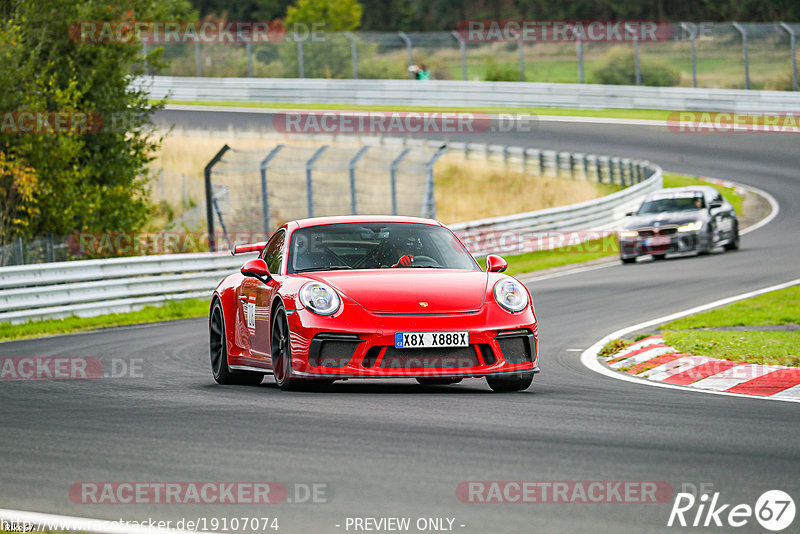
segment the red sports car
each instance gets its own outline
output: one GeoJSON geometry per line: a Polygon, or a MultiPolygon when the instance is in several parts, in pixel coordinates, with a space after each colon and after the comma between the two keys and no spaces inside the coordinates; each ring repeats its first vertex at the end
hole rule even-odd
{"type": "Polygon", "coordinates": [[[530,294],[520,282],[502,273],[508,264],[498,256],[488,256],[486,273],[451,230],[437,221],[407,217],[351,216],[299,220],[283,224],[266,243],[235,246],[233,253],[259,252],[259,257],[246,262],[239,272],[226,277],[214,291],[209,318],[211,366],[215,380],[222,384],[258,384],[265,374],[273,374],[277,385],[284,390],[307,388],[341,379],[360,378],[414,378],[422,384],[454,384],[465,378],[485,378],[494,391],[516,391],[528,388],[539,369],[537,323],[530,294]]]}

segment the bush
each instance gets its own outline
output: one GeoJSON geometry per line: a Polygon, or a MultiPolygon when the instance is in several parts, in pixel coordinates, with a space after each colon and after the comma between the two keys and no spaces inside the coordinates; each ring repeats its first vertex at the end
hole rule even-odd
{"type": "MultiPolygon", "coordinates": [[[[593,71],[594,81],[601,84],[616,85],[636,85],[634,52],[632,48],[624,47],[616,47],[609,50],[600,66],[593,71]]],[[[640,56],[640,65],[642,84],[648,86],[678,86],[680,82],[680,71],[676,68],[654,59],[640,56]]]]}
{"type": "Polygon", "coordinates": [[[518,66],[514,64],[503,63],[499,64],[492,61],[487,62],[484,77],[484,81],[520,81],[520,75],[518,66]]]}

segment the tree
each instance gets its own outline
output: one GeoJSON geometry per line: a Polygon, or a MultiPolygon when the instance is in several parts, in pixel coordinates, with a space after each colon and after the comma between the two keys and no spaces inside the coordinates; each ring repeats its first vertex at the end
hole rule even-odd
{"type": "Polygon", "coordinates": [[[285,20],[285,25],[289,31],[293,31],[294,27],[298,25],[310,26],[314,24],[322,24],[322,28],[327,32],[353,31],[360,27],[363,8],[358,0],[298,0],[296,5],[288,8],[285,20]]]}
{"type": "MultiPolygon", "coordinates": [[[[4,67],[0,73],[0,110],[71,113],[82,112],[101,117],[105,126],[98,132],[71,131],[22,133],[0,132],[0,150],[13,160],[23,161],[37,173],[38,181],[34,197],[39,213],[30,214],[29,233],[62,235],[78,231],[136,231],[148,221],[151,210],[147,187],[147,165],[158,146],[150,113],[159,107],[150,105],[146,92],[131,86],[131,77],[143,74],[142,50],[139,42],[96,43],[70,39],[70,23],[77,21],[171,20],[192,15],[191,7],[187,0],[119,0],[112,5],[101,0],[28,0],[10,3],[7,17],[0,22],[0,60],[4,67]]],[[[160,49],[149,53],[148,62],[158,68],[160,49]]]]}
{"type": "Polygon", "coordinates": [[[37,184],[37,177],[34,170],[20,162],[8,159],[4,153],[0,151],[0,249],[11,242],[13,238],[27,236],[29,222],[38,211],[35,201],[35,192],[37,184]]]}

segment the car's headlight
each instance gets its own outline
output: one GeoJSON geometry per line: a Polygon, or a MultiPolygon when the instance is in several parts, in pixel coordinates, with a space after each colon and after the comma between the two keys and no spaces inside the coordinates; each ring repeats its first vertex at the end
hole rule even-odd
{"type": "Polygon", "coordinates": [[[341,300],[337,293],[327,285],[320,282],[308,282],[300,289],[299,296],[301,302],[303,306],[314,313],[321,315],[331,315],[337,311],[341,304],[341,300]]]}
{"type": "Polygon", "coordinates": [[[638,231],[634,230],[623,230],[619,232],[619,236],[622,238],[631,238],[638,237],[638,231]]]}
{"type": "Polygon", "coordinates": [[[696,222],[689,223],[678,227],[677,232],[688,232],[697,231],[701,229],[703,225],[703,221],[694,221],[696,222]]]}
{"type": "Polygon", "coordinates": [[[527,306],[528,300],[526,289],[520,283],[513,279],[509,278],[500,279],[495,285],[493,291],[495,300],[504,308],[511,312],[517,312],[521,311],[527,306]]]}

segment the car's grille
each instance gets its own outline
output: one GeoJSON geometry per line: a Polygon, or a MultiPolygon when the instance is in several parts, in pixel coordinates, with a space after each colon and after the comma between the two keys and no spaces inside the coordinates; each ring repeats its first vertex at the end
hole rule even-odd
{"type": "Polygon", "coordinates": [[[656,229],[648,229],[638,230],[639,237],[650,237],[656,235],[668,235],[675,234],[677,230],[677,227],[663,227],[656,229]]]}
{"type": "Polygon", "coordinates": [[[501,350],[503,357],[508,363],[515,364],[519,363],[532,362],[535,351],[535,342],[532,334],[529,330],[500,332],[496,338],[501,350]]]}
{"type": "Polygon", "coordinates": [[[322,333],[315,336],[311,342],[309,352],[309,364],[316,367],[343,367],[347,365],[355,352],[359,343],[364,342],[355,335],[351,334],[322,333]]]}
{"type": "Polygon", "coordinates": [[[418,349],[397,349],[391,346],[387,348],[380,365],[382,369],[442,368],[472,367],[479,366],[480,362],[476,353],[474,344],[467,347],[461,347],[430,349],[426,348],[418,349]]]}

